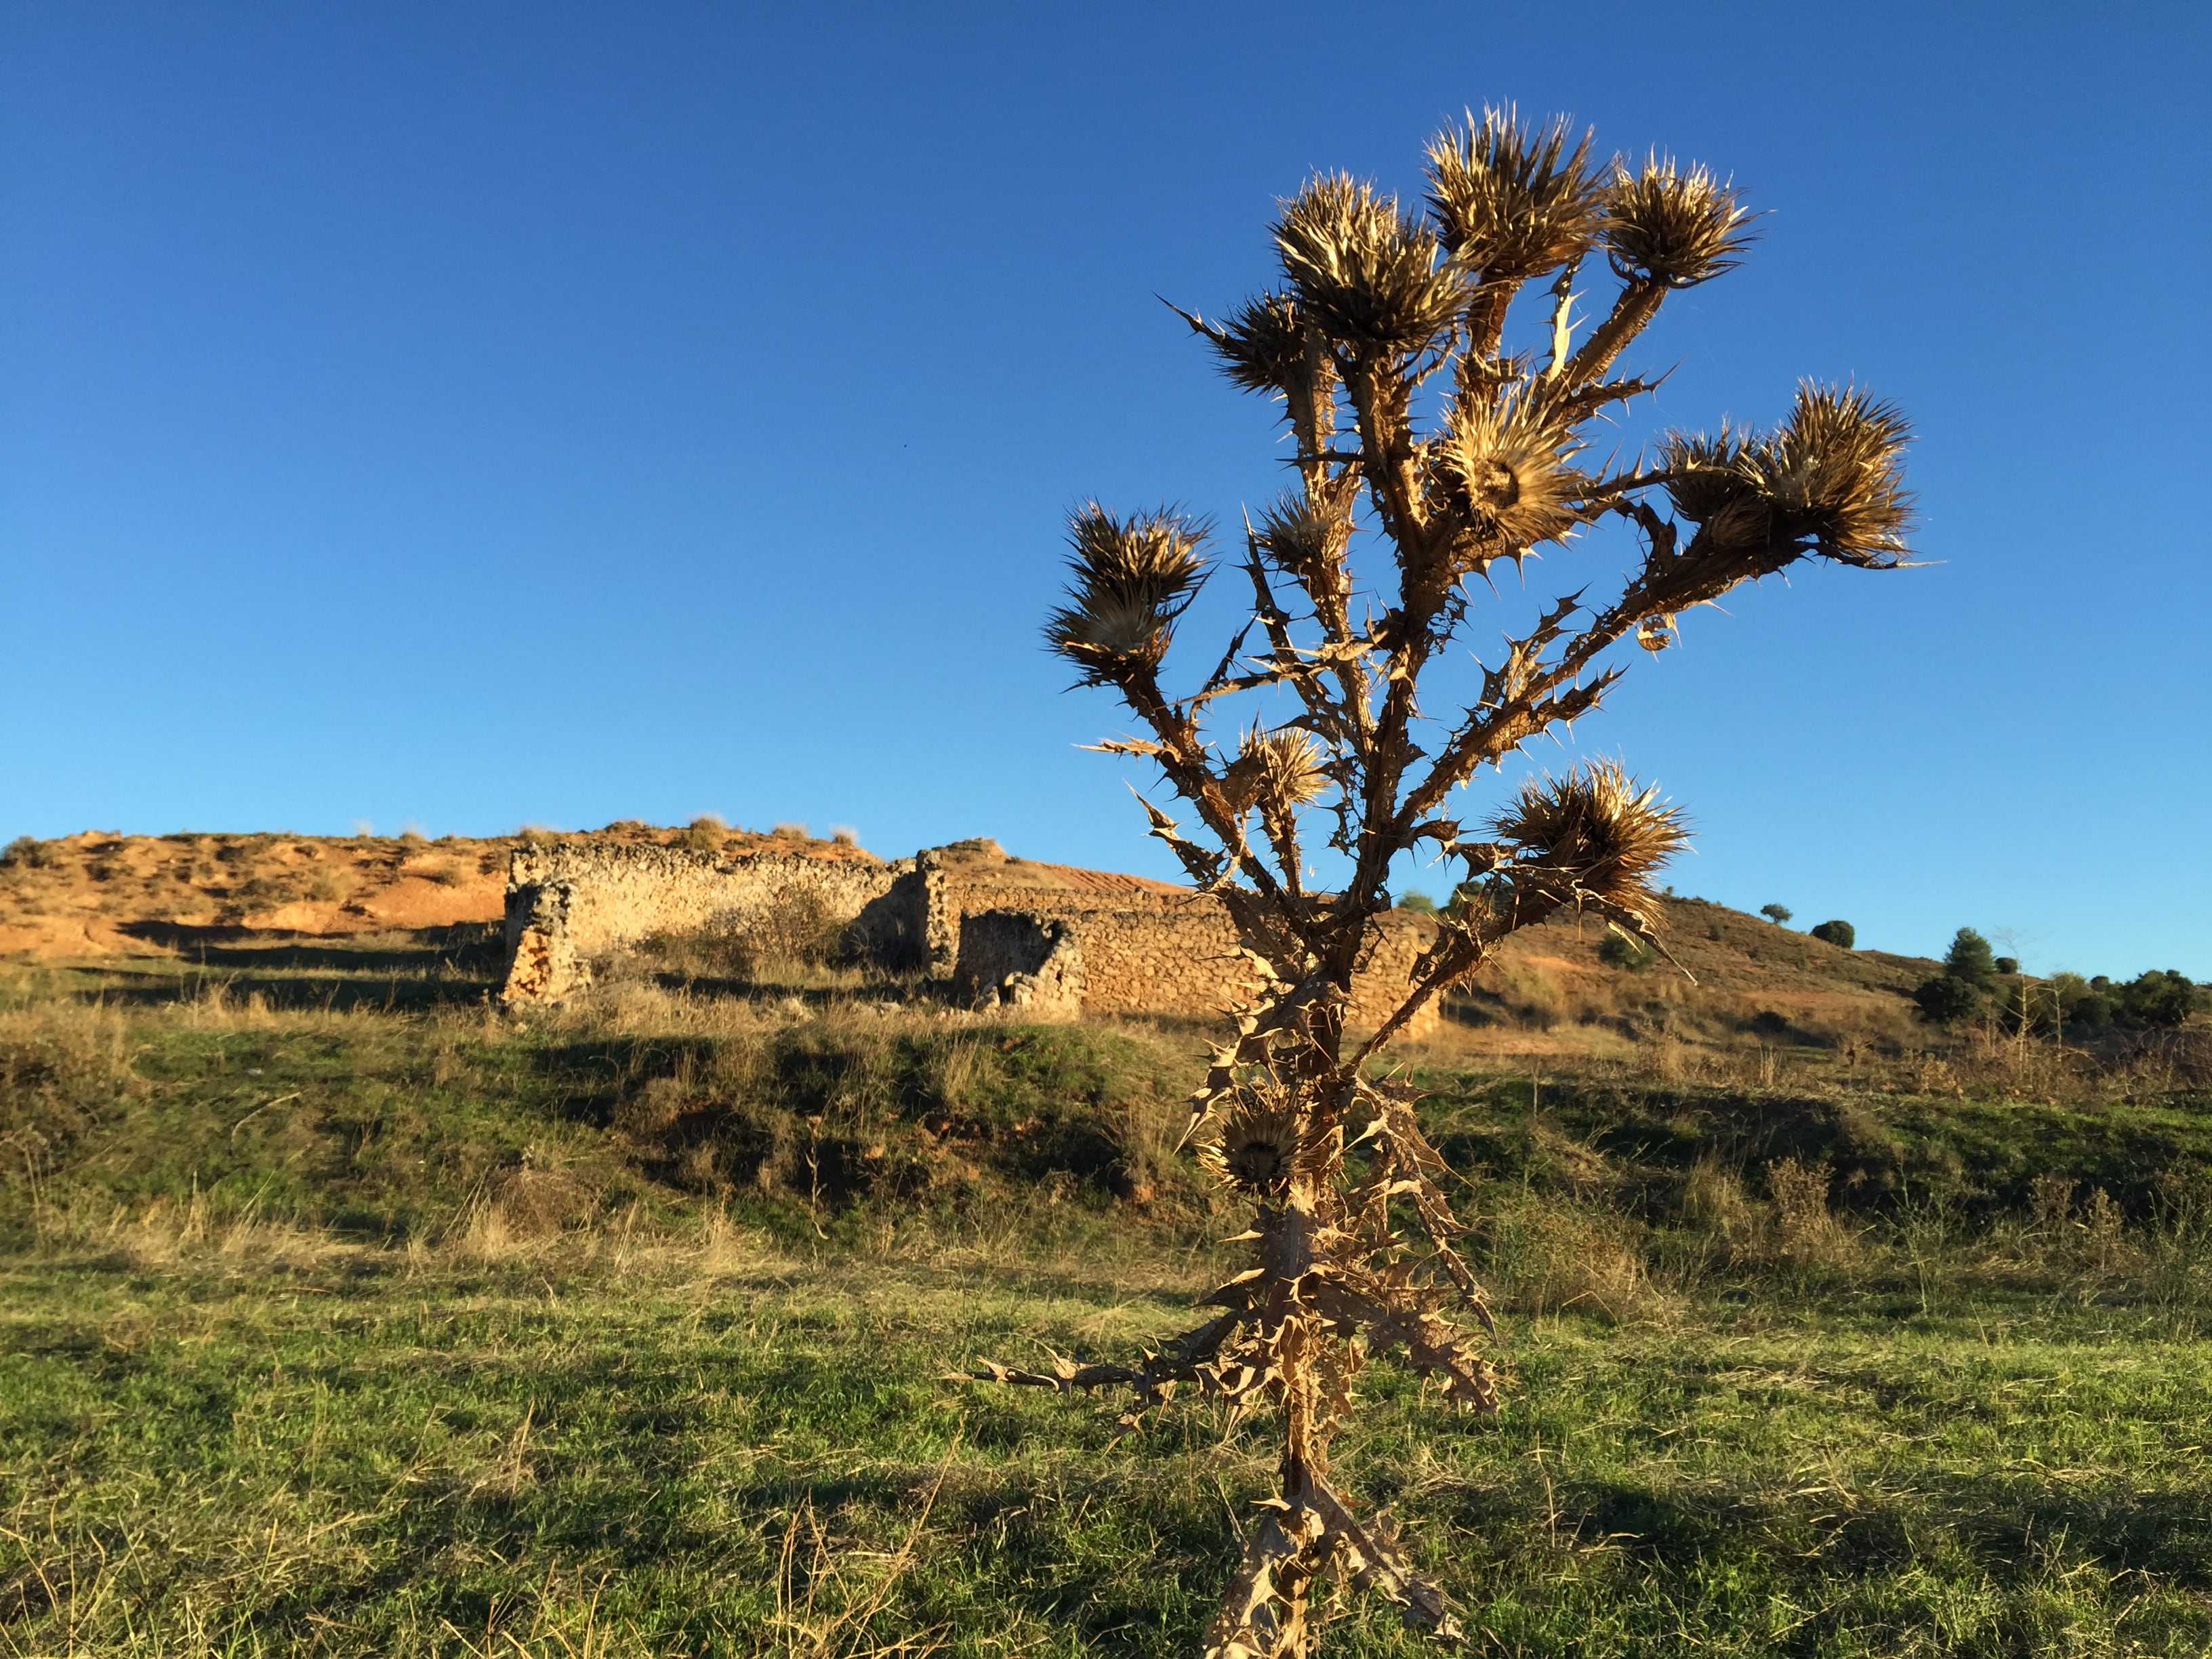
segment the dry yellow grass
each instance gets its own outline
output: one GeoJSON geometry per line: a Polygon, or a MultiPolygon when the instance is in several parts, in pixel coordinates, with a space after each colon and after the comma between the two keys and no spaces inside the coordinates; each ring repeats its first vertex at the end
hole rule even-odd
{"type": "MultiPolygon", "coordinates": [[[[322,837],[274,834],[180,834],[155,837],[90,831],[38,843],[0,866],[0,956],[57,958],[161,953],[239,933],[295,933],[333,937],[497,921],[502,914],[508,854],[526,838],[545,838],[557,832],[526,830],[512,836],[422,840],[419,836],[322,837]]],[[[762,850],[793,851],[793,840],[715,824],[709,834],[625,821],[592,833],[592,838],[630,844],[682,845],[727,856],[762,850]]],[[[868,859],[871,855],[850,842],[806,840],[798,848],[819,857],[868,859]]]]}

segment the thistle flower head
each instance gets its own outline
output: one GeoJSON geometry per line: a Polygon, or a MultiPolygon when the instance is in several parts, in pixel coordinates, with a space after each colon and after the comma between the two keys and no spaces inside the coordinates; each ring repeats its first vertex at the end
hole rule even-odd
{"type": "Polygon", "coordinates": [[[1289,1093],[1242,1088],[1232,1103],[1218,1113],[1213,1133],[1194,1148],[1198,1163],[1218,1182],[1263,1200],[1279,1196],[1288,1186],[1303,1140],[1304,1118],[1289,1093]]]}
{"type": "Polygon", "coordinates": [[[1048,645],[1081,668],[1085,684],[1118,683],[1132,672],[1157,667],[1166,652],[1175,619],[1187,607],[1207,574],[1199,550],[1207,532],[1205,526],[1167,509],[1118,519],[1092,501],[1071,516],[1069,604],[1051,612],[1045,630],[1048,645]]]}
{"type": "Polygon", "coordinates": [[[1626,279],[1659,283],[1674,289],[1696,285],[1733,268],[1749,241],[1750,213],[1742,208],[1733,188],[1698,165],[1681,172],[1672,159],[1654,155],[1635,173],[1617,161],[1607,197],[1604,237],[1614,270],[1626,279]]]}
{"type": "Polygon", "coordinates": [[[1428,147],[1429,201],[1448,251],[1488,281],[1521,281],[1580,257],[1594,244],[1604,223],[1604,194],[1589,161],[1590,135],[1586,131],[1570,151],[1571,124],[1562,116],[1539,125],[1525,125],[1511,104],[1486,110],[1479,125],[1470,113],[1466,129],[1447,128],[1428,147]]]}
{"type": "Polygon", "coordinates": [[[1659,805],[1656,786],[1640,787],[1617,762],[1600,762],[1557,779],[1549,776],[1525,782],[1514,805],[1492,821],[1492,832],[1515,849],[1510,878],[1562,905],[1595,901],[1648,923],[1654,907],[1649,879],[1688,839],[1680,811],[1659,805]]]}
{"type": "Polygon", "coordinates": [[[1909,551],[1903,536],[1911,522],[1911,495],[1903,489],[1902,456],[1911,429],[1899,409],[1851,388],[1822,387],[1807,382],[1800,386],[1791,413],[1780,429],[1747,457],[1749,471],[1792,542],[1809,542],[1826,557],[1869,568],[1895,563],[1909,551]]]}
{"type": "Polygon", "coordinates": [[[1259,807],[1272,817],[1285,818],[1320,794],[1327,783],[1319,746],[1307,732],[1291,726],[1268,731],[1256,722],[1241,741],[1237,755],[1226,769],[1224,781],[1232,801],[1241,808],[1259,807]]]}
{"type": "Polygon", "coordinates": [[[1724,423],[1717,434],[1669,433],[1660,446],[1662,467],[1669,475],[1666,488],[1677,514],[1704,529],[1709,545],[1731,551],[1762,544],[1770,538],[1771,514],[1747,460],[1759,441],[1724,423]]]}
{"type": "Polygon", "coordinates": [[[1404,355],[1418,351],[1447,328],[1465,304],[1468,285],[1459,264],[1448,259],[1433,229],[1403,215],[1395,198],[1378,195],[1370,185],[1340,174],[1317,177],[1287,203],[1273,229],[1282,264],[1302,307],[1328,337],[1358,349],[1404,355]]]}
{"type": "Polygon", "coordinates": [[[1304,491],[1288,493],[1261,510],[1253,531],[1255,545],[1268,562],[1310,587],[1318,579],[1340,575],[1352,526],[1348,517],[1321,512],[1304,491]]]}
{"type": "Polygon", "coordinates": [[[1206,327],[1206,337],[1220,359],[1224,373],[1236,385],[1245,391],[1285,393],[1305,372],[1308,322],[1294,295],[1279,292],[1261,295],[1241,303],[1224,321],[1206,327]]]}
{"type": "Polygon", "coordinates": [[[1669,495],[1678,514],[1700,527],[1699,544],[1711,556],[1744,562],[1746,574],[1766,574],[1809,552],[1868,568],[1895,565],[1910,551],[1904,538],[1911,521],[1911,497],[1903,486],[1903,453],[1910,427],[1896,407],[1853,389],[1808,385],[1801,386],[1788,420],[1771,434],[1753,437],[1723,428],[1719,436],[1672,434],[1662,448],[1669,495]]]}
{"type": "Polygon", "coordinates": [[[1582,446],[1571,428],[1553,419],[1538,399],[1526,395],[1475,396],[1457,398],[1442,431],[1430,447],[1431,483],[1475,540],[1519,548],[1561,538],[1575,527],[1574,495],[1582,480],[1569,462],[1582,446]]]}

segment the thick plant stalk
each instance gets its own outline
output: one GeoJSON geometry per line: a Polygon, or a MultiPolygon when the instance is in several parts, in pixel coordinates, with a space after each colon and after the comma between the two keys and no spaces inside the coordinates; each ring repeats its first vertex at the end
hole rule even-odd
{"type": "Polygon", "coordinates": [[[1054,1362],[1044,1371],[983,1363],[976,1379],[1061,1391],[1127,1389],[1131,1431],[1181,1388],[1271,1413],[1281,1434],[1277,1492],[1257,1506],[1205,1650],[1218,1659],[1279,1659],[1308,1654],[1317,1634],[1313,1587],[1328,1577],[1392,1601],[1409,1624],[1449,1640],[1459,1626],[1439,1587],[1419,1573],[1386,1516],[1358,1513],[1331,1482],[1332,1443],[1356,1419],[1358,1377],[1385,1356],[1436,1382],[1449,1407],[1494,1413],[1498,1377],[1476,1346],[1495,1331],[1410,1089],[1371,1076],[1369,1064],[1421,1007],[1483,967],[1510,933],[1568,910],[1657,945],[1652,877],[1684,840],[1680,816],[1613,763],[1528,782],[1476,828],[1447,810],[1454,792],[1537,738],[1598,708],[1625,667],[1610,653],[1630,640],[1653,653],[1679,640],[1683,612],[1810,556],[1871,569],[1905,562],[1904,419],[1857,391],[1807,387],[1774,431],[1663,435],[1656,465],[1585,471],[1586,428],[1651,392],[1654,381],[1610,376],[1673,293],[1733,268],[1749,218],[1725,182],[1660,158],[1598,169],[1562,119],[1530,126],[1508,108],[1443,134],[1431,148],[1427,219],[1343,176],[1318,177],[1285,204],[1275,229],[1284,283],[1215,324],[1183,312],[1237,386],[1279,399],[1293,446],[1294,491],[1243,521],[1250,614],[1196,689],[1178,696],[1164,682],[1176,628],[1207,574],[1205,526],[1167,512],[1116,516],[1094,502],[1073,515],[1069,597],[1045,631],[1085,684],[1113,689],[1145,732],[1099,746],[1152,761],[1198,822],[1192,835],[1149,800],[1150,827],[1237,924],[1251,977],[1194,1099],[1188,1139],[1204,1169],[1251,1209],[1252,1265],[1203,1300],[1218,1313],[1134,1364],[1054,1362]],[[1540,573],[1565,564],[1569,541],[1606,524],[1626,528],[1635,552],[1612,600],[1593,608],[1581,579],[1489,662],[1456,714],[1425,712],[1498,562],[1540,573]],[[1417,853],[1457,866],[1453,897],[1378,1030],[1350,1044],[1344,1014],[1385,910],[1393,861],[1417,853]],[[1514,292],[1554,272],[1539,351],[1506,353],[1501,336],[1514,292]],[[1225,753],[1211,734],[1239,696],[1288,692],[1299,712],[1273,731],[1255,720],[1225,753]],[[1575,345],[1577,276],[1601,251],[1620,284],[1587,339],[1575,345]],[[1311,824],[1349,872],[1336,892],[1316,892],[1304,863],[1311,824]],[[1355,529],[1389,550],[1363,585],[1349,558],[1355,529]],[[1451,390],[1425,430],[1419,389],[1442,371],[1451,390]]]}

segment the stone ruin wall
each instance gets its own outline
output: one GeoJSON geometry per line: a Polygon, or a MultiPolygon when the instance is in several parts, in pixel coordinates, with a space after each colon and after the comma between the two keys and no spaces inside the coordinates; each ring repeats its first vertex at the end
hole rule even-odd
{"type": "MultiPolygon", "coordinates": [[[[671,848],[557,843],[519,848],[511,858],[506,927],[509,969],[501,997],[511,1003],[556,1003],[589,985],[592,966],[654,934],[736,927],[793,894],[807,895],[830,920],[848,924],[850,946],[888,967],[919,969],[972,1006],[1004,1006],[1043,1020],[1120,1013],[1213,1014],[1243,990],[1249,972],[1226,907],[1216,897],[1184,891],[1102,891],[970,881],[934,850],[897,863],[767,854],[727,859],[671,848]]],[[[1370,1029],[1390,1012],[1430,925],[1402,913],[1387,916],[1366,969],[1355,982],[1349,1023],[1370,1029]]],[[[1435,1025],[1434,1003],[1407,1030],[1416,1036],[1435,1025]]]]}
{"type": "MultiPolygon", "coordinates": [[[[1218,898],[1199,894],[1067,895],[1024,892],[1006,908],[963,915],[954,985],[965,1000],[1000,1002],[1073,1018],[1079,1010],[1052,1003],[1043,987],[1015,986],[1018,1000],[1002,990],[1006,975],[1044,977],[1047,963],[1024,942],[1041,938],[1042,926],[1056,921],[1070,926],[1078,957],[1050,971],[1080,986],[1079,1013],[1214,1013],[1246,990],[1252,971],[1227,908],[1218,898]],[[1023,918],[1024,927],[1000,918],[1023,918]]],[[[1416,957],[1431,939],[1430,925],[1408,915],[1386,916],[1364,969],[1355,980],[1347,1023],[1370,1030],[1393,1011],[1416,957]]],[[[1433,1000],[1406,1028],[1416,1037],[1433,1030],[1438,1015],[1433,1000]]],[[[1006,905],[1010,896],[996,893],[994,901],[1006,905]]]]}
{"type": "Polygon", "coordinates": [[[920,950],[921,897],[910,860],[887,866],[872,860],[763,853],[730,859],[665,847],[553,843],[519,848],[511,855],[504,923],[509,969],[501,995],[508,1002],[557,1002],[590,983],[592,965],[659,933],[678,934],[714,928],[737,929],[790,896],[803,896],[818,904],[826,919],[854,926],[861,948],[886,961],[911,957],[920,950]]]}
{"type": "Polygon", "coordinates": [[[1033,1020],[1073,1021],[1086,1010],[1084,942],[1073,922],[1019,909],[994,908],[961,915],[954,984],[957,994],[974,1007],[1018,1009],[1033,1020]]]}

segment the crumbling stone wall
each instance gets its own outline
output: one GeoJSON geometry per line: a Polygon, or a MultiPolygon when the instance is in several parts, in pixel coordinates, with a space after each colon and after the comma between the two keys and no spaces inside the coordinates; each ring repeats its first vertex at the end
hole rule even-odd
{"type": "MultiPolygon", "coordinates": [[[[1067,924],[1081,949],[1081,1012],[1093,1015],[1127,1012],[1212,1013],[1243,992],[1253,975],[1228,908],[1216,897],[1194,893],[1055,894],[1025,890],[1019,910],[981,914],[1021,915],[1032,931],[1054,920],[1067,924]]],[[[1347,1018],[1353,1026],[1373,1029],[1397,1006],[1415,958],[1430,940],[1431,926],[1408,914],[1388,915],[1354,987],[1347,1018]]],[[[1006,974],[1022,972],[1006,923],[971,930],[980,915],[969,913],[961,919],[956,988],[980,994],[1006,974]],[[971,967],[970,948],[980,953],[971,967]]],[[[1433,1029],[1437,1016],[1432,1003],[1407,1029],[1415,1036],[1433,1029]]],[[[963,895],[956,885],[948,895],[955,902],[963,895]]]]}
{"type": "Polygon", "coordinates": [[[1085,1009],[1085,970],[1081,937],[1074,923],[1031,911],[1008,908],[981,911],[960,916],[955,984],[969,1005],[1021,1010],[1030,1018],[1073,1021],[1085,1009]]]}
{"type": "MultiPolygon", "coordinates": [[[[897,863],[764,853],[728,859],[660,846],[556,842],[520,848],[511,857],[506,909],[509,970],[502,994],[509,1003],[557,1002],[589,983],[592,966],[654,934],[738,928],[795,894],[810,897],[827,920],[844,924],[852,951],[891,969],[918,969],[971,1004],[1022,1009],[1028,1018],[1060,1018],[1127,1012],[1212,1014],[1244,991],[1250,972],[1227,908],[1218,898],[1136,878],[1030,864],[997,852],[947,857],[959,849],[933,849],[897,863]]],[[[1353,994],[1350,1023],[1371,1029],[1392,1009],[1432,925],[1405,914],[1387,915],[1353,994]]],[[[1411,1029],[1415,1036],[1434,1025],[1433,1006],[1411,1029]]]]}
{"type": "Polygon", "coordinates": [[[656,934],[744,927],[746,921],[799,894],[817,903],[825,920],[848,925],[856,948],[884,960],[914,951],[922,933],[921,890],[911,878],[911,861],[888,866],[872,860],[760,853],[726,860],[678,848],[580,842],[553,842],[518,848],[511,856],[506,901],[506,933],[509,969],[501,995],[508,1002],[558,1001],[589,982],[592,965],[656,934]]]}
{"type": "Polygon", "coordinates": [[[555,878],[520,889],[511,884],[507,892],[505,924],[508,966],[501,995],[507,1002],[554,1001],[588,980],[588,967],[576,957],[567,921],[575,891],[570,882],[555,878]]]}

